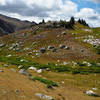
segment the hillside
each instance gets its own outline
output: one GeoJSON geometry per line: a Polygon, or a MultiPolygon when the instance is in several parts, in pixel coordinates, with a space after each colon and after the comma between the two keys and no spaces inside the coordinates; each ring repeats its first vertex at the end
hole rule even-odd
{"type": "Polygon", "coordinates": [[[32,27],[30,26],[37,24],[35,22],[23,21],[19,20],[15,18],[8,17],[0,14],[0,35],[9,34],[9,33],[13,33],[20,30],[26,29],[30,27],[32,27]]]}
{"type": "Polygon", "coordinates": [[[0,37],[0,78],[1,82],[0,87],[0,96],[1,100],[7,100],[11,99],[16,100],[67,100],[99,100],[100,98],[100,64],[100,28],[90,28],[89,26],[85,26],[77,22],[75,22],[74,26],[70,28],[70,27],[64,28],[66,27],[60,27],[57,23],[55,28],[55,23],[51,22],[46,22],[48,23],[42,23],[37,25],[33,25],[33,26],[27,29],[16,32],[13,34],[5,35],[0,37]],[[90,96],[85,93],[89,90],[90,90],[96,93],[95,95],[90,96]],[[45,94],[41,96],[40,94],[45,94]],[[50,99],[51,97],[55,99],[50,99]]]}

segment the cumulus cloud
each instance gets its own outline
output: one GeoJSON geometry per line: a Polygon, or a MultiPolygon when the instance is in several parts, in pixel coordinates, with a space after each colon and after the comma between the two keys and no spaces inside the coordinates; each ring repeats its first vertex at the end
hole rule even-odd
{"type": "Polygon", "coordinates": [[[95,26],[96,27],[100,26],[100,22],[99,24],[100,20],[100,14],[93,9],[89,8],[84,8],[80,10],[81,11],[77,13],[76,17],[84,19],[91,25],[95,26]]]}
{"type": "Polygon", "coordinates": [[[22,16],[30,16],[28,17],[32,16],[39,17],[40,19],[44,17],[44,18],[49,19],[55,19],[53,20],[57,19],[66,18],[66,16],[69,17],[74,15],[77,11],[77,4],[69,0],[67,0],[64,2],[61,0],[56,0],[56,2],[53,0],[44,0],[46,1],[42,0],[1,0],[0,3],[1,1],[0,5],[1,3],[0,8],[0,10],[4,12],[5,10],[5,12],[14,13],[18,14],[22,16]]]}
{"type": "MultiPolygon", "coordinates": [[[[96,24],[96,26],[100,25],[98,22],[99,20],[100,22],[100,17],[99,19],[100,14],[95,11],[95,10],[88,8],[84,8],[79,11],[78,10],[78,4],[75,4],[77,3],[70,1],[72,0],[55,0],[57,1],[53,0],[0,0],[0,13],[6,15],[13,17],[22,19],[23,20],[27,20],[39,22],[43,19],[48,20],[59,20],[61,19],[66,20],[70,20],[68,19],[72,16],[75,16],[77,18],[83,18],[89,23],[95,26],[96,24]]],[[[89,1],[94,1],[98,2],[100,0],[91,0],[89,1]]]]}

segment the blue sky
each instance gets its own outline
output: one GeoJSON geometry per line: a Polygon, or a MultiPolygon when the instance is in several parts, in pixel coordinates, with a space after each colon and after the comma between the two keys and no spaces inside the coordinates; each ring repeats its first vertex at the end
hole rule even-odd
{"type": "MultiPolygon", "coordinates": [[[[92,1],[80,0],[70,0],[72,1],[76,3],[77,3],[78,7],[78,11],[79,10],[83,8],[90,8],[94,9],[100,13],[100,3],[90,2],[92,1]]],[[[64,1],[66,0],[62,0],[64,1]]]]}
{"type": "Polygon", "coordinates": [[[18,18],[22,20],[26,20],[39,22],[44,19],[47,21],[50,20],[61,20],[59,19],[65,20],[69,20],[71,16],[74,16],[77,20],[78,18],[85,19],[89,25],[96,27],[100,27],[100,0],[0,0],[0,14],[2,14],[13,17],[18,18]]]}

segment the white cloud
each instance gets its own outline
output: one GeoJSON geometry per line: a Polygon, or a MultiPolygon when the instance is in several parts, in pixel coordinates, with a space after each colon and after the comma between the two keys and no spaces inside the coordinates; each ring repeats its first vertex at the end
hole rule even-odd
{"type": "Polygon", "coordinates": [[[81,11],[77,13],[76,16],[76,17],[84,19],[91,25],[95,26],[96,27],[100,26],[100,22],[99,24],[100,20],[100,14],[93,9],[89,8],[84,8],[80,10],[81,11]]]}
{"type": "MultiPolygon", "coordinates": [[[[75,4],[77,3],[70,1],[72,0],[55,0],[57,1],[53,0],[0,0],[0,13],[6,15],[17,18],[19,18],[23,20],[27,20],[39,22],[40,21],[43,19],[48,20],[59,20],[61,19],[66,20],[70,20],[68,19],[72,16],[78,17],[79,19],[79,17],[84,19],[89,22],[88,23],[93,25],[94,26],[100,26],[99,21],[100,23],[100,14],[98,13],[94,10],[90,8],[84,8],[79,11],[78,10],[78,4],[75,4]]],[[[100,1],[100,0],[89,0],[92,1],[96,1],[96,2],[100,1]]]]}

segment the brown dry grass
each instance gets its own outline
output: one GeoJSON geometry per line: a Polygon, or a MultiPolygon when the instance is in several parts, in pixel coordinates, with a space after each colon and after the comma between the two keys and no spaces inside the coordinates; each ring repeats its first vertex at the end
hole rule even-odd
{"type": "MultiPolygon", "coordinates": [[[[99,82],[100,84],[100,78],[99,80],[100,75],[94,76],[96,75],[74,75],[76,76],[69,74],[65,74],[49,72],[45,72],[40,75],[35,72],[31,71],[28,71],[34,76],[41,76],[51,80],[53,80],[59,84],[59,87],[52,90],[47,89],[45,85],[37,81],[33,81],[29,80],[26,76],[22,75],[19,74],[17,68],[13,66],[8,67],[10,68],[0,68],[0,69],[4,70],[4,72],[0,72],[0,100],[41,100],[35,96],[35,93],[43,93],[54,97],[55,99],[56,100],[100,100],[100,98],[92,97],[88,96],[84,94],[84,91],[86,91],[86,89],[90,89],[94,87],[95,85],[98,88],[100,88],[99,82]],[[13,72],[11,69],[11,68],[15,68],[17,71],[18,72],[13,72]],[[17,95],[15,91],[15,90],[17,89],[20,91],[17,95]],[[98,81],[97,85],[94,81],[94,79],[98,81]],[[60,82],[64,81],[65,83],[63,84],[60,82]],[[7,93],[4,93],[4,91],[7,91],[7,93]],[[83,80],[87,80],[86,82],[83,80]]],[[[100,93],[100,89],[98,92],[100,93]]]]}

